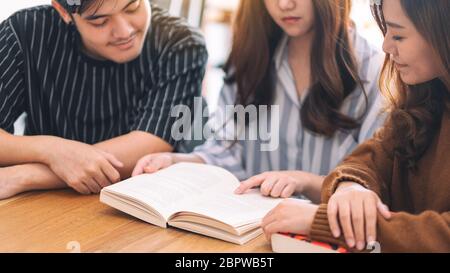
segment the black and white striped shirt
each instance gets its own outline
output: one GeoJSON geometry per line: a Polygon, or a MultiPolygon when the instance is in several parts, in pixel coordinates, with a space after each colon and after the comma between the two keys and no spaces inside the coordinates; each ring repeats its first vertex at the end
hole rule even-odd
{"type": "Polygon", "coordinates": [[[171,128],[175,120],[170,114],[172,106],[181,104],[193,107],[194,97],[201,96],[201,85],[207,59],[207,52],[202,35],[179,18],[171,17],[164,11],[156,6],[152,6],[152,20],[142,53],[137,59],[124,64],[95,60],[84,54],[80,49],[81,40],[78,31],[72,26],[66,25],[55,10],[50,6],[40,6],[17,12],[0,24],[0,128],[13,134],[15,120],[23,113],[27,113],[25,135],[51,135],[92,144],[123,135],[132,131],[145,131],[159,137],[175,147],[177,143],[171,137],[171,128]]]}
{"type": "MultiPolygon", "coordinates": [[[[279,106],[280,112],[276,121],[280,128],[271,132],[272,138],[277,134],[278,144],[277,150],[265,151],[261,148],[268,143],[260,139],[254,140],[247,139],[238,141],[234,146],[231,141],[219,139],[215,136],[233,136],[234,126],[223,126],[223,121],[233,120],[226,111],[227,106],[234,106],[237,94],[236,84],[226,84],[221,93],[217,110],[212,116],[210,123],[213,128],[219,128],[214,136],[206,141],[203,145],[196,147],[194,153],[209,164],[225,168],[242,180],[264,172],[272,171],[300,170],[320,175],[326,175],[333,169],[360,144],[372,137],[376,130],[382,126],[386,116],[382,111],[384,102],[378,87],[378,79],[384,56],[355,31],[352,31],[354,53],[358,63],[358,70],[360,78],[364,80],[364,86],[368,99],[368,111],[363,117],[361,126],[355,129],[346,131],[340,130],[332,137],[328,137],[311,132],[303,127],[301,120],[301,108],[309,90],[304,90],[302,97],[298,96],[295,80],[289,63],[288,44],[288,36],[282,40],[277,49],[273,62],[273,75],[276,80],[274,105],[279,106]]],[[[357,120],[364,113],[366,106],[366,99],[360,86],[344,100],[340,112],[357,120]]],[[[258,136],[261,125],[256,126],[257,121],[249,124],[250,130],[255,129],[250,134],[258,136]]],[[[265,128],[270,128],[270,118],[269,121],[265,128]]]]}

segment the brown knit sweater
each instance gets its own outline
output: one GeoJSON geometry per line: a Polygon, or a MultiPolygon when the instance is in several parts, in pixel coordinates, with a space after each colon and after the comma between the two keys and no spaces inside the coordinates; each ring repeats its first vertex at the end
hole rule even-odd
{"type": "Polygon", "coordinates": [[[380,214],[378,218],[377,240],[380,244],[382,252],[450,252],[450,112],[447,108],[443,116],[441,127],[430,147],[418,164],[418,170],[413,172],[401,166],[398,160],[393,157],[393,144],[388,141],[380,134],[373,139],[362,145],[333,172],[326,178],[322,191],[322,204],[317,213],[311,231],[311,238],[315,240],[338,244],[346,246],[344,238],[336,239],[332,236],[327,217],[327,203],[339,184],[344,181],[356,182],[377,193],[385,204],[389,207],[393,214],[391,220],[385,220],[380,214]]]}

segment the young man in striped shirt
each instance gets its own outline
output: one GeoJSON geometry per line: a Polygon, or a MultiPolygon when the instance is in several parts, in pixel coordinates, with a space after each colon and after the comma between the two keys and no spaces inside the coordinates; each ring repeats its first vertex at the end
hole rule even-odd
{"type": "Polygon", "coordinates": [[[83,194],[99,193],[102,188],[129,176],[137,160],[149,152],[168,152],[174,150],[178,144],[171,136],[172,124],[176,121],[170,116],[171,108],[179,104],[193,106],[195,96],[199,96],[207,58],[207,53],[201,34],[188,26],[181,20],[170,16],[147,0],[53,0],[51,6],[42,6],[19,11],[0,24],[0,167],[0,199],[7,198],[24,191],[70,187],[83,194]],[[27,115],[25,136],[14,136],[14,123],[24,111],[27,115]]]}

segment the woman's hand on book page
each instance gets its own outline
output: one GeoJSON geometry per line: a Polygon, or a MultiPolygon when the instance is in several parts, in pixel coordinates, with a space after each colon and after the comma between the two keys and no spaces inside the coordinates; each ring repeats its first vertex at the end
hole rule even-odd
{"type": "Polygon", "coordinates": [[[294,199],[287,199],[282,202],[265,216],[262,221],[262,228],[268,240],[270,241],[273,234],[278,233],[290,233],[308,236],[316,214],[318,209],[318,206],[294,199]]]}
{"type": "Polygon", "coordinates": [[[174,164],[175,164],[174,155],[173,153],[156,153],[158,154],[154,154],[148,155],[139,160],[136,166],[133,171],[132,176],[137,176],[146,173],[154,173],[158,171],[169,167],[174,164]]]}
{"type": "Polygon", "coordinates": [[[145,173],[154,173],[158,171],[169,167],[175,164],[184,162],[188,163],[207,164],[204,160],[198,156],[194,154],[169,153],[158,153],[149,155],[148,155],[139,160],[132,174],[133,177],[145,173]]]}
{"type": "Polygon", "coordinates": [[[297,171],[281,171],[277,172],[266,172],[256,176],[252,177],[247,180],[242,182],[240,186],[236,189],[235,194],[243,194],[248,190],[252,188],[259,187],[261,192],[264,196],[270,196],[276,198],[286,198],[290,197],[295,193],[303,193],[310,183],[311,181],[311,175],[308,173],[297,171]]]}
{"type": "Polygon", "coordinates": [[[388,207],[382,202],[376,193],[367,189],[359,184],[351,182],[345,182],[340,184],[336,191],[329,201],[327,213],[331,231],[336,238],[341,237],[341,227],[348,246],[351,248],[355,247],[359,250],[363,250],[367,244],[373,244],[376,240],[377,220],[378,212],[388,220],[391,216],[388,207]]]}

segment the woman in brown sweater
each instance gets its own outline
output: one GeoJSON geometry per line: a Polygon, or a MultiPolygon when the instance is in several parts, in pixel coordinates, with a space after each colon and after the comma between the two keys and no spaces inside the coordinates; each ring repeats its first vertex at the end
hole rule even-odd
{"type": "Polygon", "coordinates": [[[381,86],[392,102],[390,109],[390,117],[384,128],[371,140],[362,145],[326,178],[322,191],[322,205],[318,206],[302,204],[293,200],[286,201],[269,213],[263,221],[263,229],[268,237],[275,232],[289,232],[308,235],[314,240],[340,244],[354,250],[363,250],[367,244],[378,242],[382,252],[450,252],[450,66],[450,21],[447,17],[450,11],[450,0],[425,1],[421,0],[373,0],[373,12],[385,36],[383,48],[387,55],[381,86]],[[388,89],[395,86],[395,93],[388,89]]]}

